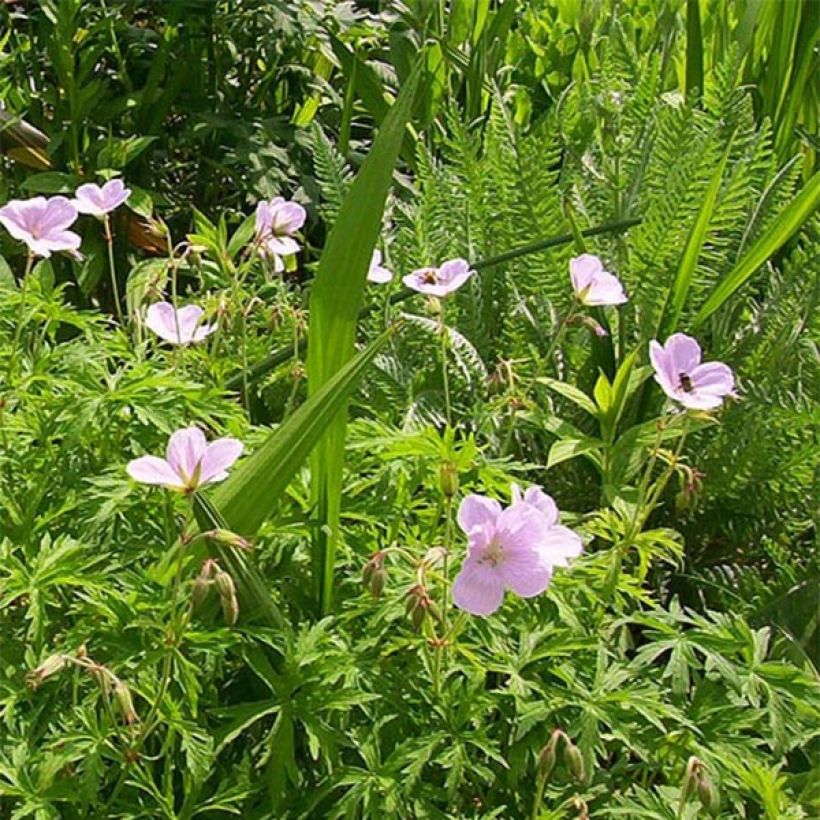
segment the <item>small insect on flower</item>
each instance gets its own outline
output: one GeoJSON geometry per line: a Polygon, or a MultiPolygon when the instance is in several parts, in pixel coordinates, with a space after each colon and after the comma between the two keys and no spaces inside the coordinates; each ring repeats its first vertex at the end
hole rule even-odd
{"type": "Polygon", "coordinates": [[[734,396],[735,382],[733,372],[728,365],[718,362],[701,363],[701,348],[695,339],[682,333],[676,333],[669,337],[663,347],[656,340],[650,341],[650,357],[655,373],[655,379],[669,397],[687,408],[704,410],[715,409],[721,405],[725,396],[734,396]]]}
{"type": "Polygon", "coordinates": [[[623,304],[627,301],[627,297],[620,282],[616,276],[604,270],[602,261],[596,256],[589,254],[583,254],[570,260],[570,276],[575,296],[580,303],[586,306],[602,306],[623,304]]]}
{"type": "Polygon", "coordinates": [[[79,213],[86,214],[101,218],[114,210],[127,201],[131,194],[131,190],[125,187],[121,179],[113,179],[100,186],[94,183],[87,183],[77,188],[72,203],[79,213]]]}
{"type": "Polygon", "coordinates": [[[393,273],[388,269],[382,266],[382,252],[376,248],[373,252],[367,276],[367,280],[372,283],[383,284],[390,282],[393,277],[393,273]]]}
{"type": "Polygon", "coordinates": [[[553,500],[539,488],[531,487],[524,493],[514,484],[512,504],[504,510],[498,502],[480,495],[468,495],[462,503],[458,515],[459,526],[468,535],[468,554],[453,585],[453,599],[457,606],[475,615],[489,615],[501,606],[506,588],[522,597],[531,597],[543,593],[549,584],[554,566],[566,566],[569,560],[581,553],[583,547],[580,537],[571,530],[558,524],[558,510],[553,500]]]}
{"type": "Polygon", "coordinates": [[[51,198],[37,197],[26,200],[11,200],[0,209],[0,222],[14,238],[25,243],[33,256],[50,257],[53,252],[66,252],[78,258],[81,236],[67,229],[76,221],[78,214],[74,204],[64,196],[56,196],[51,198]]]}
{"type": "Polygon", "coordinates": [[[444,262],[439,268],[431,267],[421,268],[403,277],[403,282],[407,287],[420,293],[440,298],[446,297],[460,288],[470,278],[475,274],[465,259],[457,258],[444,262]]]}
{"type": "Polygon", "coordinates": [[[163,340],[176,345],[186,345],[199,342],[205,339],[217,329],[217,325],[202,323],[203,309],[195,305],[188,305],[178,310],[170,303],[162,301],[153,304],[147,309],[145,325],[163,340]]]}
{"type": "Polygon", "coordinates": [[[195,427],[189,427],[177,431],[172,435],[167,446],[165,459],[148,455],[130,461],[127,467],[127,474],[137,482],[162,486],[189,494],[204,485],[221,481],[227,477],[229,469],[240,456],[244,448],[241,442],[232,438],[220,438],[208,444],[202,431],[195,427]]]}

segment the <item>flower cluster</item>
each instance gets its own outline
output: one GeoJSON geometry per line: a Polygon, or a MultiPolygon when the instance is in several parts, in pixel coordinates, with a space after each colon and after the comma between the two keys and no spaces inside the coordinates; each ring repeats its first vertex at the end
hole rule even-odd
{"type": "Polygon", "coordinates": [[[113,179],[102,186],[92,183],[81,185],[75,193],[75,198],[71,200],[63,196],[46,197],[36,197],[26,200],[12,200],[0,208],[0,222],[14,238],[26,244],[32,256],[49,257],[55,252],[66,252],[79,259],[80,236],[69,229],[81,213],[103,218],[126,201],[132,192],[125,188],[121,180],[113,179]]]}

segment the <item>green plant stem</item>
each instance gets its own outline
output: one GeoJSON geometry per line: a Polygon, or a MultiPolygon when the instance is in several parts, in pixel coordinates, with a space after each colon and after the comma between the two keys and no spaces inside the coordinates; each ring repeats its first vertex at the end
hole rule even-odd
{"type": "Polygon", "coordinates": [[[114,302],[115,314],[120,325],[123,326],[124,322],[122,311],[114,258],[113,241],[113,235],[111,229],[110,218],[108,214],[104,214],[104,230],[107,247],[109,270],[112,287],[112,297],[114,302]]]}
{"type": "Polygon", "coordinates": [[[535,794],[531,816],[532,820],[538,820],[547,778],[543,776],[538,775],[535,794]]]}
{"type": "Polygon", "coordinates": [[[21,342],[22,331],[25,319],[25,313],[28,282],[33,263],[34,255],[29,252],[21,285],[17,320],[12,345],[7,372],[7,379],[11,382],[13,377],[16,364],[18,349],[21,342]]]}
{"type": "MultiPolygon", "coordinates": [[[[177,561],[174,578],[171,589],[171,622],[166,634],[165,649],[159,687],[153,703],[138,735],[129,750],[129,754],[135,758],[158,722],[157,717],[161,704],[170,685],[174,653],[180,642],[191,613],[191,607],[187,607],[181,618],[178,618],[179,599],[185,555],[185,548],[190,541],[185,534],[186,527],[184,524],[178,539],[177,561]]],[[[106,804],[112,805],[124,783],[127,772],[124,767],[106,804]]]]}
{"type": "MultiPolygon", "coordinates": [[[[544,362],[549,362],[563,337],[567,328],[577,314],[579,307],[579,301],[573,300],[571,307],[565,316],[560,322],[555,334],[552,339],[542,360],[544,362]]],[[[542,369],[539,364],[538,371],[538,375],[543,375],[542,369]]]]}
{"type": "Polygon", "coordinates": [[[446,318],[446,308],[443,300],[439,300],[439,308],[440,312],[439,323],[439,328],[441,343],[442,375],[445,404],[446,418],[448,427],[452,427],[452,412],[447,363],[447,356],[449,345],[449,339],[447,331],[446,318]]]}

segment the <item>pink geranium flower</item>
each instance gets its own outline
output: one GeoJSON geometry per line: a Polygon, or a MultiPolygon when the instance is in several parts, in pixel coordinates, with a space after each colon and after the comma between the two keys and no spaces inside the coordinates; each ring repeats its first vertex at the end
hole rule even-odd
{"type": "Polygon", "coordinates": [[[595,306],[618,305],[627,302],[627,297],[620,282],[616,276],[604,270],[602,261],[596,256],[588,254],[583,254],[570,260],[570,275],[573,288],[578,301],[587,306],[595,306]]]}
{"type": "Polygon", "coordinates": [[[441,298],[451,294],[463,285],[475,272],[464,259],[457,258],[444,262],[439,268],[431,267],[421,268],[403,277],[404,284],[409,288],[421,293],[441,298]]]}
{"type": "Polygon", "coordinates": [[[551,498],[536,488],[530,488],[524,496],[516,487],[512,504],[504,511],[497,501],[478,495],[469,495],[461,504],[458,515],[459,525],[468,537],[468,554],[453,585],[453,600],[457,606],[475,615],[490,615],[501,605],[506,588],[523,597],[531,597],[542,593],[549,584],[554,566],[565,565],[568,559],[580,553],[582,547],[580,539],[574,532],[557,525],[558,512],[551,498]]]}
{"type": "Polygon", "coordinates": [[[162,339],[173,344],[185,345],[202,341],[217,329],[216,325],[201,323],[204,310],[197,305],[189,305],[177,310],[168,302],[158,302],[150,306],[147,311],[145,324],[162,339]]]}
{"type": "Polygon", "coordinates": [[[82,184],[76,191],[73,203],[78,212],[99,217],[103,217],[127,201],[132,191],[125,187],[121,179],[113,179],[100,186],[94,183],[82,184]]]}
{"type": "Polygon", "coordinates": [[[373,252],[369,269],[367,276],[368,281],[379,284],[383,284],[391,281],[393,274],[390,270],[382,266],[382,252],[376,248],[373,252]]]}
{"type": "Polygon", "coordinates": [[[33,255],[45,257],[50,257],[52,252],[65,251],[77,256],[81,241],[80,235],[68,230],[77,218],[77,211],[71,201],[61,195],[49,198],[37,197],[26,200],[12,200],[0,209],[0,221],[12,236],[26,244],[33,255]]]}
{"type": "Polygon", "coordinates": [[[293,201],[287,201],[282,197],[276,197],[269,201],[258,202],[256,213],[256,234],[262,255],[270,255],[276,258],[296,254],[301,247],[293,236],[303,226],[306,219],[306,211],[301,205],[293,201]]]}
{"type": "Polygon", "coordinates": [[[663,347],[656,340],[650,341],[650,358],[655,371],[655,379],[667,395],[687,408],[708,410],[720,407],[725,396],[733,396],[735,383],[733,372],[728,365],[718,362],[701,363],[701,348],[695,339],[683,333],[676,333],[668,338],[663,347]]]}
{"type": "Polygon", "coordinates": [[[168,442],[165,459],[154,456],[144,456],[130,461],[126,468],[129,476],[138,482],[162,486],[189,493],[206,484],[222,481],[227,477],[229,469],[243,452],[243,444],[234,438],[220,438],[208,444],[202,431],[194,426],[175,431],[168,442]]]}

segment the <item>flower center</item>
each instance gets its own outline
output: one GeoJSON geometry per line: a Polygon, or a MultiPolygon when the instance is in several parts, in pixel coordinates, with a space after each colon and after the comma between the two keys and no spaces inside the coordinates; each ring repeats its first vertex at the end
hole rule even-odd
{"type": "Polygon", "coordinates": [[[436,284],[438,280],[437,275],[437,271],[433,269],[424,272],[422,279],[424,284],[432,285],[436,284]]]}
{"type": "Polygon", "coordinates": [[[684,372],[679,372],[679,385],[682,390],[688,393],[693,392],[694,388],[693,384],[689,375],[684,372]]]}
{"type": "Polygon", "coordinates": [[[487,563],[494,567],[495,567],[503,560],[504,554],[503,548],[497,537],[492,539],[485,549],[484,553],[479,563],[487,563]]]}

